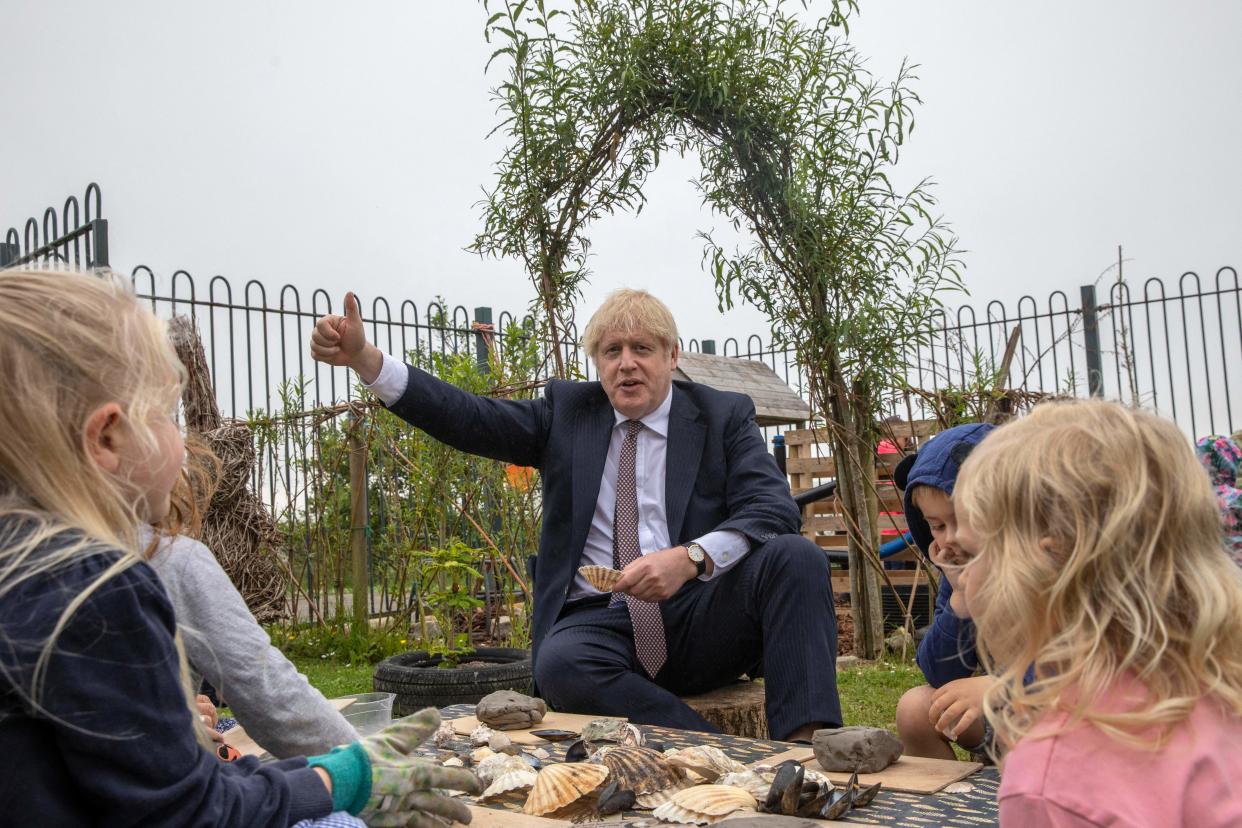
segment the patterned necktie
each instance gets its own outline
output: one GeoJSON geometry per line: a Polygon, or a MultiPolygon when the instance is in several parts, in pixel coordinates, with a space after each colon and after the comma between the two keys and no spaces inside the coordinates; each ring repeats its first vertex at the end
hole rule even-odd
{"type": "MultiPolygon", "coordinates": [[[[625,422],[626,433],[620,453],[616,491],[616,503],[614,517],[614,567],[620,571],[640,556],[636,486],[636,471],[637,438],[644,425],[635,419],[625,422]]],[[[640,662],[650,677],[654,678],[666,660],[666,642],[659,604],[637,600],[631,596],[624,596],[632,622],[636,652],[640,662]]],[[[611,605],[619,602],[621,596],[614,594],[611,605]]]]}

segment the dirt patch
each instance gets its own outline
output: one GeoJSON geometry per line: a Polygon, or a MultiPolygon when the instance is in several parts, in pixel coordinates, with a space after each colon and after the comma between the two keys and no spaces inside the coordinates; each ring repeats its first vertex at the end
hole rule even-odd
{"type": "Polygon", "coordinates": [[[838,631],[838,656],[850,655],[854,654],[854,625],[848,600],[840,597],[835,599],[838,631]]]}

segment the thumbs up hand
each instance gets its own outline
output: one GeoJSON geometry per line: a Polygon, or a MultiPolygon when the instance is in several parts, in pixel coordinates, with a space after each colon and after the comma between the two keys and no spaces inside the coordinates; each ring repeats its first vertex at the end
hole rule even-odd
{"type": "Polygon", "coordinates": [[[316,360],[331,365],[353,368],[364,382],[371,383],[377,377],[383,361],[382,352],[368,343],[356,295],[349,291],[344,300],[345,315],[329,314],[319,318],[312,331],[310,344],[312,357],[316,360]]]}

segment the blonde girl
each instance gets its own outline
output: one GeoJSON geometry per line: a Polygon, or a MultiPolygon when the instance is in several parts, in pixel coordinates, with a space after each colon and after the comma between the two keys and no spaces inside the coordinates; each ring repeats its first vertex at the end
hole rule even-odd
{"type": "Polygon", "coordinates": [[[164,519],[182,463],[184,445],[174,418],[183,372],[156,319],[139,305],[125,287],[107,278],[65,272],[0,271],[0,496],[0,753],[11,760],[0,781],[4,816],[25,825],[284,825],[344,809],[383,824],[424,824],[429,812],[461,818],[461,805],[428,792],[430,787],[475,790],[474,777],[427,765],[406,755],[434,726],[435,710],[324,756],[261,765],[253,758],[222,764],[198,739],[192,698],[184,687],[173,610],[155,574],[138,556],[137,527],[164,519]]]}
{"type": "Polygon", "coordinates": [[[1102,401],[1077,401],[1042,405],[1026,418],[1000,428],[966,460],[956,490],[960,545],[977,558],[961,573],[966,602],[977,626],[977,645],[983,663],[999,681],[985,697],[985,711],[1006,753],[999,799],[1002,825],[1242,825],[1242,579],[1223,549],[1219,516],[1210,486],[1187,440],[1172,423],[1145,412],[1102,401]]]}

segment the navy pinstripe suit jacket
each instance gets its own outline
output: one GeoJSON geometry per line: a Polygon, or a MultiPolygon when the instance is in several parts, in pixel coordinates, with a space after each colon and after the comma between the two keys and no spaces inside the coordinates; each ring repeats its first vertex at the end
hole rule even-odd
{"type": "MultiPolygon", "coordinates": [[[[472,395],[411,366],[406,392],[389,410],[435,438],[460,450],[510,463],[536,467],[541,471],[543,516],[532,628],[532,648],[536,659],[540,644],[561,611],[576,571],[594,512],[615,414],[600,382],[549,381],[541,400],[502,400],[472,395]]],[[[755,545],[799,530],[801,518],[786,481],[766,447],[756,423],[753,402],[745,395],[720,391],[698,384],[675,380],[670,414],[666,470],[666,512],[670,537],[675,545],[721,528],[743,532],[755,545]]]]}

